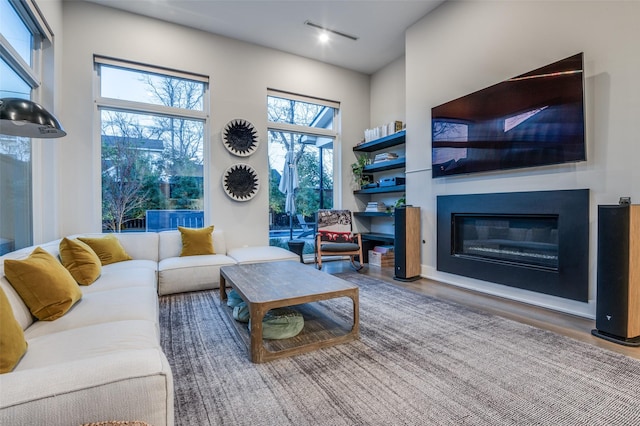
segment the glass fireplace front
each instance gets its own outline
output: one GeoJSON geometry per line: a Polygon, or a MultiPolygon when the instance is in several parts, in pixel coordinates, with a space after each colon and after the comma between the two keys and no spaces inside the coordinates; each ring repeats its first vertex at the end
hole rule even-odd
{"type": "Polygon", "coordinates": [[[498,262],[554,270],[558,270],[558,255],[559,251],[558,238],[558,215],[490,215],[452,214],[452,255],[457,256],[469,257],[498,262]]]}

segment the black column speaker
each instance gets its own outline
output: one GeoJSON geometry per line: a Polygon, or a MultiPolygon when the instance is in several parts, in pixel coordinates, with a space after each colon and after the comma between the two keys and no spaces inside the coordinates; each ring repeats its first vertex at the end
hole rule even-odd
{"type": "Polygon", "coordinates": [[[618,205],[598,205],[597,283],[596,314],[596,329],[592,330],[592,334],[607,340],[629,346],[640,346],[640,205],[622,204],[618,205]]]}

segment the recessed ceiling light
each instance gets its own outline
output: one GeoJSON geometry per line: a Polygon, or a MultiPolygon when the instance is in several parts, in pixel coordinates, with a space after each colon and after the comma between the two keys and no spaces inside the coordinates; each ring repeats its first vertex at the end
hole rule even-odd
{"type": "Polygon", "coordinates": [[[324,44],[324,43],[328,43],[329,39],[330,39],[329,34],[325,31],[323,31],[319,34],[318,39],[319,41],[324,44]]]}
{"type": "Polygon", "coordinates": [[[334,34],[351,40],[354,41],[358,40],[358,37],[339,31],[324,27],[324,26],[317,24],[307,20],[307,21],[304,22],[305,25],[322,30],[324,33],[328,35],[328,33],[334,34]]]}

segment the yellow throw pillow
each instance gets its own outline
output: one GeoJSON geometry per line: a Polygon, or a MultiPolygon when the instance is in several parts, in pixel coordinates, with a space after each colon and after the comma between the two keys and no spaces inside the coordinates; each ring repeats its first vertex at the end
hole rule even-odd
{"type": "Polygon", "coordinates": [[[81,241],[87,244],[98,256],[101,262],[102,266],[123,261],[132,260],[120,243],[118,239],[114,235],[110,234],[106,236],[95,238],[81,237],[77,238],[81,241]]]}
{"type": "Polygon", "coordinates": [[[6,259],[4,265],[7,279],[18,293],[33,315],[40,320],[54,320],[64,315],[82,296],[80,289],[73,277],[58,260],[42,248],[37,247],[27,259],[21,260],[6,259]]]}
{"type": "Polygon", "coordinates": [[[0,287],[0,374],[9,372],[13,370],[27,350],[27,345],[22,328],[15,318],[9,300],[4,292],[0,287]]]}
{"type": "Polygon", "coordinates": [[[181,234],[183,247],[180,256],[187,256],[200,255],[215,254],[213,243],[212,234],[215,226],[211,226],[203,228],[186,228],[178,226],[178,229],[181,234]]]}
{"type": "Polygon", "coordinates": [[[71,274],[78,284],[85,285],[90,285],[101,275],[101,261],[97,254],[85,243],[76,239],[63,238],[59,246],[60,256],[63,265],[71,274]]]}

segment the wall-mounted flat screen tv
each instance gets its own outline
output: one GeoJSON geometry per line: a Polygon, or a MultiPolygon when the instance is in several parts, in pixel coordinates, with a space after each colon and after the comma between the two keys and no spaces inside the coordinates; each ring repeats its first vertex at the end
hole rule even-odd
{"type": "Polygon", "coordinates": [[[547,165],[586,160],[584,110],[583,53],[573,56],[432,108],[432,177],[547,165]]]}

